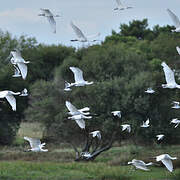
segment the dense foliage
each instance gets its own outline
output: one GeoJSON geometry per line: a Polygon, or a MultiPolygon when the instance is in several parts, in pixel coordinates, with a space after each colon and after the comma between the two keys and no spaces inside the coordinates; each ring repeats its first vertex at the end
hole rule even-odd
{"type": "MultiPolygon", "coordinates": [[[[96,115],[90,120],[86,120],[86,126],[90,131],[99,130],[102,132],[103,142],[106,143],[112,135],[112,131],[115,132],[115,140],[119,141],[127,138],[138,142],[147,143],[154,142],[156,134],[165,134],[165,141],[169,143],[176,143],[180,138],[180,132],[171,125],[169,123],[172,118],[178,118],[180,114],[178,110],[171,109],[173,99],[179,102],[179,90],[162,89],[161,84],[165,83],[164,74],[160,63],[164,61],[173,69],[179,70],[180,66],[179,62],[180,58],[176,51],[175,47],[180,44],[180,34],[170,32],[173,27],[169,26],[162,27],[156,26],[152,29],[148,28],[148,24],[147,19],[141,21],[135,20],[128,24],[122,24],[119,32],[112,31],[112,35],[108,36],[102,44],[76,50],[72,48],[59,45],[48,46],[36,43],[35,39],[28,39],[24,37],[19,40],[11,38],[9,34],[2,34],[2,39],[0,44],[2,53],[0,59],[2,66],[0,69],[0,83],[1,89],[6,89],[19,90],[26,86],[30,90],[30,95],[28,99],[28,105],[26,99],[18,98],[17,113],[12,112],[7,104],[0,104],[4,109],[0,111],[2,122],[8,122],[9,126],[16,127],[13,123],[18,125],[21,120],[41,122],[45,127],[44,137],[66,142],[72,141],[77,142],[83,140],[83,131],[73,122],[67,119],[67,110],[65,106],[65,101],[68,100],[78,108],[89,106],[92,114],[96,115]],[[24,58],[31,61],[29,65],[29,73],[26,81],[12,78],[12,68],[5,60],[11,49],[18,46],[21,50],[24,58]],[[83,70],[85,79],[89,81],[94,81],[94,85],[83,87],[74,87],[71,92],[64,92],[64,81],[73,82],[73,75],[69,68],[71,66],[78,67],[83,70]],[[129,123],[132,127],[132,133],[121,132],[121,124],[129,123]],[[122,119],[113,119],[111,112],[114,110],[122,110],[122,119]],[[140,128],[140,124],[148,118],[150,118],[150,127],[145,129],[140,128]],[[156,92],[150,95],[143,92],[149,87],[153,87],[156,92]],[[3,37],[9,40],[3,39],[3,37]]],[[[12,134],[9,132],[4,132],[0,129],[3,137],[12,134]]],[[[4,130],[4,125],[1,126],[4,130]]],[[[178,76],[176,78],[178,83],[178,76]]]]}

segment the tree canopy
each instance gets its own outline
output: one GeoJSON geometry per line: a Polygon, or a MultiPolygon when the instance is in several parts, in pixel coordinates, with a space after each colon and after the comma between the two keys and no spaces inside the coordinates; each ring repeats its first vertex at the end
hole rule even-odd
{"type": "MultiPolygon", "coordinates": [[[[179,34],[170,32],[173,27],[169,26],[161,27],[157,25],[149,29],[147,18],[141,21],[135,20],[127,24],[120,25],[120,31],[116,32],[113,30],[111,35],[106,37],[105,41],[98,45],[94,45],[76,50],[71,47],[67,47],[60,45],[48,45],[38,44],[35,39],[23,37],[19,39],[14,39],[7,33],[2,33],[1,52],[0,83],[1,89],[10,89],[15,91],[27,87],[30,93],[28,99],[22,99],[18,98],[18,109],[16,113],[12,112],[7,104],[0,104],[0,108],[4,108],[0,113],[2,113],[1,122],[8,122],[10,126],[18,128],[19,124],[22,120],[36,122],[40,122],[45,126],[44,137],[50,140],[57,140],[60,142],[68,142],[72,141],[79,143],[84,139],[82,130],[73,122],[67,119],[67,110],[65,106],[65,101],[68,100],[78,108],[89,107],[92,114],[94,114],[93,119],[86,120],[86,126],[88,131],[101,130],[104,144],[108,142],[114,132],[114,141],[120,141],[128,138],[137,142],[151,143],[154,142],[158,133],[165,134],[165,141],[169,143],[176,143],[180,138],[180,133],[174,129],[172,125],[169,125],[170,120],[179,116],[179,111],[171,109],[172,101],[178,101],[180,94],[178,90],[163,89],[161,86],[165,81],[161,65],[164,60],[172,69],[179,70],[180,66],[179,60],[180,58],[175,47],[180,44],[179,34]],[[8,56],[10,51],[18,46],[21,49],[23,57],[31,62],[28,67],[29,69],[27,80],[15,79],[12,78],[12,67],[5,60],[8,56]],[[78,67],[83,70],[85,80],[94,82],[92,86],[78,87],[73,87],[72,92],[64,92],[64,81],[74,82],[73,74],[68,67],[78,67]],[[121,132],[121,124],[129,123],[132,127],[132,133],[121,132]],[[120,110],[122,113],[122,119],[115,119],[110,112],[115,110],[120,110]],[[147,118],[150,118],[150,127],[143,130],[140,126],[147,118]],[[150,95],[144,92],[149,86],[155,90],[155,94],[150,95]]],[[[6,136],[9,132],[0,131],[6,136]]],[[[13,138],[16,131],[13,131],[13,138]]],[[[177,83],[179,77],[176,77],[177,83]]]]}

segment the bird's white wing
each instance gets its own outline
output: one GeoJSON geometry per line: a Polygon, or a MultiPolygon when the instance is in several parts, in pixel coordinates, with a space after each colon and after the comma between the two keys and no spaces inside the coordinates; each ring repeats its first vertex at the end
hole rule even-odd
{"type": "Polygon", "coordinates": [[[169,9],[167,9],[167,11],[171,18],[176,28],[179,27],[180,27],[180,22],[178,17],[169,9]]]}
{"type": "Polygon", "coordinates": [[[173,170],[173,165],[171,160],[169,159],[163,159],[161,160],[162,162],[171,173],[173,170]]]}
{"type": "Polygon", "coordinates": [[[85,121],[82,119],[77,119],[79,120],[75,120],[79,127],[83,129],[85,129],[85,121]]]}
{"type": "Polygon", "coordinates": [[[16,49],[16,50],[11,51],[11,53],[14,59],[22,59],[21,52],[20,51],[16,49]]]}
{"type": "Polygon", "coordinates": [[[81,112],[85,111],[89,111],[91,109],[89,107],[85,107],[83,108],[78,110],[81,112]]]}
{"type": "Polygon", "coordinates": [[[31,148],[35,148],[39,146],[40,144],[41,146],[41,141],[39,139],[27,137],[24,137],[24,139],[28,141],[30,144],[31,148]]]}
{"type": "Polygon", "coordinates": [[[4,98],[8,93],[8,91],[1,91],[0,94],[0,98],[4,98]]]}
{"type": "Polygon", "coordinates": [[[67,109],[71,112],[77,112],[78,111],[77,108],[68,101],[66,101],[66,105],[67,109]]]}
{"type": "Polygon", "coordinates": [[[27,65],[23,63],[17,63],[19,69],[21,73],[23,79],[26,79],[27,73],[27,65]]]}
{"type": "Polygon", "coordinates": [[[26,88],[22,91],[26,94],[28,93],[28,92],[26,88]]]}
{"type": "Polygon", "coordinates": [[[78,38],[82,38],[86,40],[87,39],[80,29],[76,26],[74,25],[72,21],[71,22],[70,24],[78,38]]]}
{"type": "Polygon", "coordinates": [[[41,10],[44,15],[45,13],[45,16],[53,16],[52,12],[48,9],[42,9],[41,7],[40,11],[41,10]]]}
{"type": "Polygon", "coordinates": [[[149,119],[147,119],[145,123],[147,125],[149,125],[149,119]]]}
{"type": "Polygon", "coordinates": [[[174,73],[165,62],[161,62],[163,63],[161,64],[163,67],[163,72],[164,70],[165,77],[167,84],[173,84],[177,82],[175,82],[174,73]]]}
{"type": "Polygon", "coordinates": [[[175,128],[177,128],[179,124],[178,122],[175,126],[175,128]]]}
{"type": "Polygon", "coordinates": [[[91,133],[94,138],[96,136],[96,132],[95,131],[90,133],[90,135],[91,133]]]}
{"type": "Polygon", "coordinates": [[[176,49],[179,55],[180,55],[180,49],[177,45],[176,49]]]}
{"type": "Polygon", "coordinates": [[[149,171],[149,170],[145,165],[137,163],[136,166],[136,168],[147,171],[149,171]]]}
{"type": "Polygon", "coordinates": [[[123,131],[128,127],[124,125],[120,125],[122,126],[122,131],[123,131]]]}
{"type": "Polygon", "coordinates": [[[129,126],[127,127],[129,134],[131,131],[131,126],[129,126]]]}
{"type": "Polygon", "coordinates": [[[117,2],[118,6],[122,6],[122,2],[121,4],[120,0],[116,0],[116,4],[117,2]]]}
{"type": "Polygon", "coordinates": [[[83,77],[83,73],[82,70],[78,69],[80,68],[74,67],[70,67],[70,70],[73,72],[74,76],[75,82],[79,82],[84,81],[83,77]]]}
{"type": "Polygon", "coordinates": [[[16,111],[16,100],[14,96],[10,94],[9,94],[5,96],[7,100],[11,106],[13,111],[16,111]]]}
{"type": "Polygon", "coordinates": [[[101,138],[101,133],[99,132],[98,131],[97,136],[100,140],[101,138]]]}
{"type": "Polygon", "coordinates": [[[47,16],[47,18],[51,27],[53,31],[53,33],[56,33],[56,21],[55,21],[53,16],[47,16]]]}

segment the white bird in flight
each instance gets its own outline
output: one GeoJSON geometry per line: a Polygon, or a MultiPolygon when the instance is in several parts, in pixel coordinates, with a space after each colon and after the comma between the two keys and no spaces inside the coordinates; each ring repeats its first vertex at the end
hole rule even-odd
{"type": "Polygon", "coordinates": [[[172,108],[177,109],[179,109],[180,107],[180,103],[176,101],[173,101],[173,105],[172,108]]]}
{"type": "Polygon", "coordinates": [[[172,123],[176,124],[175,127],[175,128],[178,127],[178,126],[180,122],[180,120],[179,120],[176,118],[175,118],[171,120],[170,125],[172,123]]]}
{"type": "Polygon", "coordinates": [[[131,130],[131,126],[129,124],[120,125],[122,126],[122,131],[123,131],[127,130],[130,134],[131,130]]]}
{"type": "Polygon", "coordinates": [[[151,94],[155,93],[155,91],[150,87],[144,92],[151,94]]]}
{"type": "Polygon", "coordinates": [[[167,169],[171,172],[173,171],[173,165],[171,160],[174,160],[178,158],[176,157],[171,157],[170,155],[166,154],[161,154],[163,155],[156,156],[156,161],[160,162],[158,161],[160,161],[165,165],[167,169]]]}
{"type": "Polygon", "coordinates": [[[22,57],[20,52],[17,50],[13,50],[12,52],[11,50],[11,54],[13,57],[11,59],[11,63],[15,65],[17,65],[17,66],[19,69],[21,73],[23,79],[26,79],[27,73],[27,65],[25,65],[29,63],[29,61],[25,61],[22,57]]]}
{"type": "Polygon", "coordinates": [[[112,112],[113,116],[119,116],[117,117],[121,118],[121,111],[112,111],[111,114],[112,112]]]}
{"type": "Polygon", "coordinates": [[[11,106],[13,111],[16,111],[16,100],[14,96],[15,95],[20,95],[20,92],[14,93],[16,92],[6,90],[4,91],[0,91],[0,98],[6,98],[7,100],[11,106]]]}
{"type": "Polygon", "coordinates": [[[68,110],[69,110],[68,114],[73,115],[71,116],[83,114],[84,115],[88,115],[91,113],[87,112],[83,112],[85,111],[89,111],[91,109],[89,107],[81,108],[83,109],[78,109],[68,101],[67,100],[65,104],[68,110]]]}
{"type": "Polygon", "coordinates": [[[70,84],[70,86],[82,86],[89,85],[93,84],[93,82],[89,82],[84,80],[83,75],[83,71],[80,69],[76,67],[70,67],[70,70],[73,72],[74,76],[75,82],[70,84]]]}
{"type": "Polygon", "coordinates": [[[164,137],[164,135],[162,134],[158,134],[160,135],[156,135],[158,141],[163,139],[164,137]]]}
{"type": "Polygon", "coordinates": [[[73,30],[78,38],[76,39],[71,40],[72,42],[76,41],[83,42],[92,42],[99,41],[97,39],[93,39],[94,38],[98,37],[100,34],[101,33],[95,34],[97,35],[85,36],[81,30],[75,25],[74,24],[71,20],[71,23],[70,24],[73,30]],[[94,40],[88,40],[91,39],[92,39],[94,40]]]}
{"type": "Polygon", "coordinates": [[[68,117],[68,119],[70,119],[75,120],[78,125],[81,129],[85,129],[85,123],[84,119],[90,119],[93,117],[91,116],[85,116],[82,114],[78,114],[80,115],[73,115],[72,117],[68,117]]]}
{"type": "Polygon", "coordinates": [[[65,86],[64,91],[72,91],[71,87],[70,89],[71,85],[71,84],[66,81],[65,82],[65,86]]]}
{"type": "Polygon", "coordinates": [[[47,149],[43,149],[45,145],[45,143],[42,143],[41,145],[41,141],[39,139],[27,137],[24,137],[24,139],[28,141],[30,143],[31,149],[28,149],[28,151],[39,152],[46,152],[49,150],[47,149]]]}
{"type": "Polygon", "coordinates": [[[148,163],[143,162],[145,161],[133,159],[130,163],[129,161],[128,164],[131,164],[135,166],[137,170],[138,169],[145,170],[145,171],[149,171],[150,170],[146,167],[154,164],[152,162],[148,163]]]}
{"type": "Polygon", "coordinates": [[[167,9],[167,11],[173,22],[175,27],[176,27],[176,29],[171,31],[174,32],[180,32],[180,21],[178,17],[169,9],[167,9]]]}
{"type": "Polygon", "coordinates": [[[54,18],[55,17],[60,17],[60,15],[53,15],[51,11],[48,9],[41,9],[43,8],[40,9],[41,11],[40,15],[39,13],[38,16],[42,16],[46,17],[53,31],[53,33],[56,33],[56,22],[54,18]]]}
{"type": "Polygon", "coordinates": [[[143,125],[142,123],[141,127],[146,128],[150,126],[149,123],[149,119],[148,119],[144,122],[143,120],[143,125]]]}
{"type": "Polygon", "coordinates": [[[163,66],[163,70],[165,75],[166,83],[168,84],[162,84],[162,87],[165,88],[170,88],[171,89],[176,88],[180,88],[180,84],[179,86],[175,81],[175,78],[174,73],[164,61],[163,63],[162,61],[161,66],[163,66]]]}
{"type": "Polygon", "coordinates": [[[101,139],[101,135],[100,131],[96,130],[98,131],[94,131],[89,134],[92,134],[93,137],[96,137],[96,135],[98,139],[101,139]]]}
{"type": "Polygon", "coordinates": [[[116,0],[117,6],[117,7],[113,9],[115,10],[123,10],[132,8],[133,7],[126,6],[122,4],[120,0],[116,0]]]}
{"type": "Polygon", "coordinates": [[[180,55],[180,49],[177,45],[176,48],[176,49],[179,55],[180,55]]]}
{"type": "Polygon", "coordinates": [[[28,92],[26,88],[24,88],[24,89],[19,96],[28,96],[28,92]]]}

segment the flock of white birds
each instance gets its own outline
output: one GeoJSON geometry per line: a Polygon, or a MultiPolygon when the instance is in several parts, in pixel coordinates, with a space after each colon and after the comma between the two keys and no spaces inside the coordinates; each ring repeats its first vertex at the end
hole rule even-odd
{"type": "MultiPolygon", "coordinates": [[[[65,104],[69,112],[67,114],[71,115],[68,119],[74,120],[81,129],[85,129],[85,123],[84,119],[91,119],[90,112],[89,113],[90,107],[85,107],[81,109],[78,109],[67,100],[65,104]]],[[[25,61],[18,50],[12,50],[10,53],[11,57],[10,61],[14,68],[14,75],[11,77],[22,77],[25,81],[27,74],[28,69],[27,64],[31,62],[25,61]]],[[[70,69],[74,75],[75,82],[71,83],[65,81],[65,86],[64,91],[72,91],[72,87],[91,85],[94,83],[90,82],[84,80],[83,75],[83,71],[77,67],[70,67],[70,69]]],[[[170,69],[170,67],[164,62],[162,62],[163,71],[165,76],[166,84],[162,84],[162,88],[169,88],[171,89],[176,88],[180,88],[180,85],[177,84],[175,80],[174,71],[170,69]]],[[[16,111],[16,102],[15,95],[24,96],[28,96],[28,92],[26,88],[21,92],[15,92],[8,90],[0,91],[0,98],[5,98],[11,106],[13,111],[16,111]]],[[[99,33],[95,35],[89,36],[85,36],[81,30],[72,22],[70,24],[77,37],[77,38],[70,41],[88,42],[93,41],[99,41],[95,38],[100,35],[99,33]]],[[[42,143],[39,139],[27,137],[23,138],[30,143],[31,149],[28,149],[28,151],[41,152],[39,151],[45,152],[49,149],[43,149],[46,143],[42,143]]],[[[60,15],[53,15],[49,9],[40,9],[41,11],[40,16],[46,17],[54,33],[56,33],[56,22],[54,17],[60,17],[60,15]]],[[[167,154],[163,154],[155,157],[157,161],[161,161],[165,165],[167,169],[171,172],[173,171],[173,167],[172,160],[178,159],[176,157],[172,157],[167,154]]],[[[146,168],[154,163],[146,163],[141,160],[132,159],[132,161],[127,163],[134,165],[137,169],[141,169],[147,171],[150,169],[146,168]]],[[[167,11],[174,24],[176,28],[173,32],[180,32],[180,20],[171,10],[167,9],[167,11]]],[[[125,10],[133,7],[126,6],[121,3],[120,0],[116,0],[118,6],[113,10],[125,10]]],[[[101,132],[98,130],[94,130],[96,131],[91,132],[92,137],[96,137],[101,141],[101,132]]],[[[126,131],[130,133],[131,131],[131,126],[128,124],[122,124],[122,131],[126,131]]],[[[150,125],[150,120],[148,119],[142,123],[141,128],[148,128],[150,125]]],[[[117,110],[112,112],[113,116],[118,116],[116,117],[121,118],[121,111],[117,110]]],[[[172,108],[179,109],[180,107],[180,103],[175,101],[174,100],[172,108]]],[[[150,94],[156,93],[151,86],[144,92],[150,94]]],[[[171,123],[175,123],[175,128],[180,124],[180,120],[176,119],[172,119],[171,123]]],[[[163,140],[165,134],[159,134],[156,136],[158,141],[163,140]]],[[[91,154],[88,152],[84,152],[83,157],[90,157],[91,154]]],[[[175,47],[179,55],[180,55],[180,47],[175,47]]]]}

